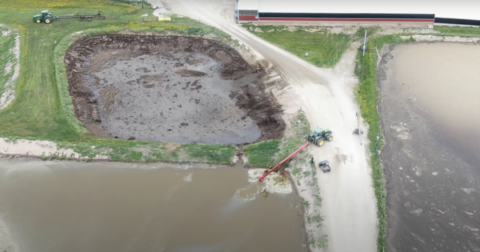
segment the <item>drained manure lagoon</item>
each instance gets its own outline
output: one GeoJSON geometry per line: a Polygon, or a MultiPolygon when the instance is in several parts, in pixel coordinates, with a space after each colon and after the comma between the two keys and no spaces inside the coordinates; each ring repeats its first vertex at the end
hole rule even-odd
{"type": "Polygon", "coordinates": [[[68,51],[65,57],[71,94],[77,118],[96,136],[134,140],[191,143],[244,144],[262,140],[280,138],[283,134],[285,127],[280,106],[272,96],[267,92],[261,78],[265,73],[252,68],[237,51],[220,42],[201,38],[172,36],[120,35],[87,36],[76,41],[68,51]]]}

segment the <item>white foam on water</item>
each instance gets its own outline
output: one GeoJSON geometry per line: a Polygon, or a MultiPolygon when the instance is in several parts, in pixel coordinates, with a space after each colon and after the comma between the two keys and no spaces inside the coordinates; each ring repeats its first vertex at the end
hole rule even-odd
{"type": "Polygon", "coordinates": [[[192,182],[193,173],[190,173],[182,179],[186,182],[192,182]]]}
{"type": "Polygon", "coordinates": [[[263,176],[265,169],[248,169],[248,181],[251,183],[257,183],[263,185],[263,189],[258,192],[262,192],[264,187],[268,193],[273,193],[288,194],[293,191],[292,186],[288,178],[283,176],[279,173],[274,172],[270,174],[265,178],[263,183],[259,183],[258,181],[261,176],[263,176]]]}
{"type": "Polygon", "coordinates": [[[35,167],[34,168],[27,165],[18,165],[17,167],[13,168],[4,168],[3,170],[5,175],[2,177],[7,180],[11,180],[17,178],[19,178],[26,173],[30,174],[31,175],[49,174],[53,172],[47,165],[42,165],[35,167]]]}
{"type": "Polygon", "coordinates": [[[235,195],[237,199],[239,199],[245,201],[250,201],[255,199],[258,194],[262,192],[264,188],[263,185],[262,185],[258,183],[253,183],[237,190],[235,195]]]}

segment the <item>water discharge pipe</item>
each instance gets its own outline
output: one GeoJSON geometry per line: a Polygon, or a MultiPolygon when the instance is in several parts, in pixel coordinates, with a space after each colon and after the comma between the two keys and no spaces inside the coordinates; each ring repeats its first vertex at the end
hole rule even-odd
{"type": "Polygon", "coordinates": [[[283,164],[296,155],[301,151],[307,147],[309,146],[310,142],[308,142],[306,143],[294,152],[287,157],[274,167],[267,172],[260,178],[259,177],[259,182],[263,182],[265,178],[266,177],[272,172],[276,170],[283,164]]]}

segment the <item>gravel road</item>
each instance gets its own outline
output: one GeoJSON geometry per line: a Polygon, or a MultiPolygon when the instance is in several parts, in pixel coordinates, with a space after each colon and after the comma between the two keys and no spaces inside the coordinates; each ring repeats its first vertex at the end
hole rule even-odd
{"type": "MultiPolygon", "coordinates": [[[[328,251],[376,251],[376,245],[377,223],[374,190],[372,186],[371,169],[369,165],[366,134],[360,137],[352,135],[352,131],[357,127],[357,119],[356,114],[359,109],[354,99],[353,86],[357,83],[353,73],[355,63],[356,45],[346,52],[337,66],[333,69],[324,69],[316,67],[281,49],[253,35],[234,22],[234,0],[206,0],[201,2],[193,0],[177,0],[169,2],[173,12],[200,20],[202,22],[216,27],[238,39],[252,51],[257,53],[259,58],[268,61],[281,76],[288,82],[289,86],[273,92],[282,105],[286,115],[302,109],[313,127],[318,126],[331,129],[334,135],[334,140],[321,148],[311,146],[309,150],[316,160],[328,159],[332,167],[332,173],[321,174],[318,182],[320,186],[325,220],[325,229],[328,235],[328,251]]],[[[360,127],[366,130],[366,126],[361,123],[360,127]]]]}

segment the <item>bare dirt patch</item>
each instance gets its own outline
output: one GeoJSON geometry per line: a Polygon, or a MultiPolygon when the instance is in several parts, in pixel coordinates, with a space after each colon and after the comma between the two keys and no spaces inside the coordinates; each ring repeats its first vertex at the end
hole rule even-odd
{"type": "MultiPolygon", "coordinates": [[[[3,85],[3,93],[0,88],[0,110],[4,109],[11,104],[15,97],[15,92],[16,82],[19,75],[20,65],[20,36],[17,30],[13,29],[0,29],[2,32],[2,36],[15,36],[15,46],[8,51],[10,52],[5,52],[7,56],[7,54],[13,54],[13,58],[11,61],[7,62],[4,69],[0,69],[0,75],[7,75],[14,71],[12,75],[4,84],[0,83],[0,85],[3,85]],[[16,35],[12,35],[13,32],[16,35]]],[[[1,23],[0,27],[4,27],[1,23]]]]}
{"type": "Polygon", "coordinates": [[[152,141],[218,143],[223,144],[240,144],[281,137],[285,128],[280,107],[269,93],[265,91],[265,86],[261,81],[262,73],[256,71],[233,49],[217,41],[200,38],[175,36],[116,35],[102,35],[82,38],[75,42],[67,52],[65,58],[68,73],[69,87],[77,117],[95,136],[152,141]]]}

